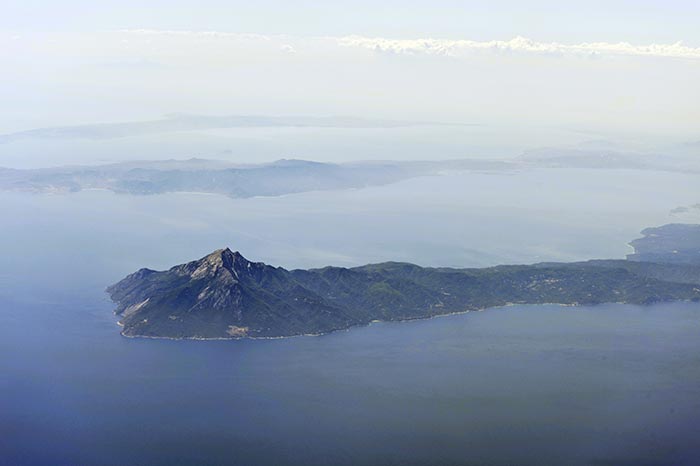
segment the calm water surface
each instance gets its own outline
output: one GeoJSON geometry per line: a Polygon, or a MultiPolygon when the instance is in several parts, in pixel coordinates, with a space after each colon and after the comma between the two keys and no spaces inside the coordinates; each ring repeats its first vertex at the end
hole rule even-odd
{"type": "Polygon", "coordinates": [[[460,181],[441,182],[443,191],[402,210],[403,194],[411,190],[321,194],[248,202],[180,196],[137,198],[101,193],[55,196],[0,195],[0,430],[0,464],[340,464],[697,464],[700,460],[700,303],[675,303],[645,307],[614,305],[580,308],[552,306],[518,306],[415,322],[379,324],[324,336],[262,341],[175,341],[120,338],[104,288],[140,266],[166,267],[230,244],[255,259],[291,266],[362,263],[409,251],[423,264],[448,265],[449,251],[462,251],[452,259],[471,266],[511,258],[527,260],[540,253],[545,260],[591,255],[605,257],[609,247],[624,255],[625,245],[611,246],[610,239],[624,238],[667,215],[660,205],[622,217],[613,208],[598,214],[612,221],[594,237],[572,220],[581,210],[559,216],[560,222],[528,227],[524,222],[534,211],[503,207],[521,216],[502,216],[458,199],[460,181]],[[473,255],[498,241],[487,229],[513,235],[510,225],[473,222],[480,215],[515,223],[523,233],[521,257],[499,249],[494,257],[473,255]],[[441,205],[446,190],[452,193],[450,206],[441,205]],[[433,213],[428,224],[416,212],[433,213]],[[328,257],[328,251],[343,251],[343,256],[328,257]],[[437,234],[449,224],[455,231],[437,234]],[[538,243],[555,247],[537,251],[538,243]]]}
{"type": "Polygon", "coordinates": [[[3,464],[193,464],[197,463],[394,464],[570,464],[651,462],[692,464],[700,460],[697,443],[700,427],[700,304],[678,303],[645,307],[614,305],[580,308],[552,306],[519,306],[408,323],[386,323],[325,336],[261,341],[179,341],[126,339],[119,336],[109,312],[111,304],[99,300],[75,304],[36,300],[29,302],[2,302],[1,379],[0,446],[3,464]]]}

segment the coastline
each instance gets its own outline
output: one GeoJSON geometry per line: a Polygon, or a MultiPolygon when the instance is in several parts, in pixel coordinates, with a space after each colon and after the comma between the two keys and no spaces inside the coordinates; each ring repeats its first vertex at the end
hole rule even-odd
{"type": "MultiPolygon", "coordinates": [[[[366,324],[353,325],[349,327],[331,330],[327,332],[302,334],[279,336],[257,337],[252,336],[234,337],[196,337],[198,336],[184,337],[152,336],[146,335],[125,335],[123,331],[119,333],[123,338],[135,339],[168,340],[181,341],[215,341],[250,340],[274,340],[309,337],[319,337],[345,331],[349,331],[368,327],[374,324],[381,323],[404,323],[448,317],[488,311],[488,310],[501,309],[517,306],[547,306],[570,307],[583,307],[596,306],[605,304],[618,305],[627,305],[635,303],[623,302],[604,302],[606,303],[586,304],[538,303],[508,303],[497,306],[432,315],[432,316],[390,320],[373,320],[366,324]]],[[[689,302],[692,300],[674,300],[672,301],[661,301],[664,302],[689,302]]],[[[647,306],[651,304],[634,304],[641,306],[647,306]]],[[[123,327],[122,323],[117,321],[118,326],[123,327]]]]}

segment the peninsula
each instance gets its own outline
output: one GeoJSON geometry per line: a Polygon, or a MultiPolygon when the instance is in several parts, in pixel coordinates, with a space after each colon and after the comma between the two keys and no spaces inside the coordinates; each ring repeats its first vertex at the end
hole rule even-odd
{"type": "MultiPolygon", "coordinates": [[[[680,262],[678,254],[653,254],[654,262],[646,261],[644,254],[631,255],[628,260],[598,260],[570,263],[543,263],[531,265],[508,265],[477,269],[427,268],[407,263],[390,262],[351,268],[333,267],[305,270],[288,270],[248,260],[238,252],[220,249],[200,259],[162,271],[141,269],[106,289],[117,306],[123,336],[132,337],[212,339],[237,338],[267,338],[321,334],[379,321],[409,320],[483,309],[510,304],[539,304],[592,305],[602,303],[623,303],[642,304],[678,300],[700,300],[700,261],[689,245],[694,241],[700,245],[700,228],[694,225],[676,225],[653,230],[653,242],[673,251],[673,241],[683,241],[682,254],[691,256],[680,262]]],[[[648,237],[631,244],[648,246],[648,237]]]]}

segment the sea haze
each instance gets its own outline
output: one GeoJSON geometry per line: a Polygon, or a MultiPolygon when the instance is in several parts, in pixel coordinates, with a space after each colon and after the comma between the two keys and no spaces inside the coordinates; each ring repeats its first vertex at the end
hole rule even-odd
{"type": "Polygon", "coordinates": [[[104,288],[141,266],[163,269],[229,245],[252,259],[291,268],[401,260],[428,266],[474,267],[505,263],[624,257],[642,228],[675,220],[668,207],[696,203],[697,188],[692,175],[644,170],[542,169],[501,173],[460,172],[415,178],[380,187],[246,199],[180,193],[137,197],[96,190],[65,194],[0,193],[3,227],[0,232],[0,354],[12,356],[0,358],[0,463],[102,464],[287,463],[306,464],[449,464],[636,463],[640,460],[689,464],[698,461],[700,378],[700,303],[678,303],[649,306],[605,305],[593,307],[517,306],[415,322],[378,324],[323,336],[274,340],[205,342],[123,339],[104,288]]]}

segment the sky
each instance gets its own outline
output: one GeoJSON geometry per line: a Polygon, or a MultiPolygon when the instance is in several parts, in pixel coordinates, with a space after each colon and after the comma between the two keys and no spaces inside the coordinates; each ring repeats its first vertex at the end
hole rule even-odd
{"type": "Polygon", "coordinates": [[[280,115],[333,115],[455,122],[507,127],[522,126],[564,129],[609,137],[650,137],[681,143],[700,140],[700,87],[700,27],[700,1],[464,1],[304,2],[264,0],[253,2],[207,0],[201,1],[15,1],[4,2],[0,23],[0,106],[0,133],[50,126],[150,119],[173,113],[280,115]]]}
{"type": "Polygon", "coordinates": [[[535,40],[586,41],[676,42],[681,39],[700,47],[700,31],[697,27],[697,16],[700,12],[700,2],[689,0],[623,0],[547,1],[540,0],[444,1],[388,0],[380,1],[356,0],[352,2],[329,1],[259,0],[255,2],[230,0],[205,0],[196,2],[179,0],[136,1],[132,0],[112,1],[65,0],[61,2],[27,0],[4,2],[0,25],[3,30],[26,31],[91,31],[107,29],[141,28],[213,30],[301,35],[380,35],[394,38],[409,37],[471,38],[477,40],[501,39],[523,34],[535,40]]]}

